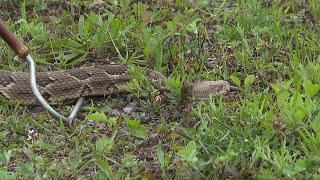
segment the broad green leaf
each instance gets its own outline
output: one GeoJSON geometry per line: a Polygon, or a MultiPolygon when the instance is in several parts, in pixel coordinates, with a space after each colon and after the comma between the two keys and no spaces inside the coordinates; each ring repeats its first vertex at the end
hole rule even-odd
{"type": "Polygon", "coordinates": [[[304,106],[304,101],[300,92],[296,92],[295,95],[293,103],[294,103],[294,106],[304,106]]]}
{"type": "Polygon", "coordinates": [[[299,173],[306,170],[306,167],[305,160],[301,159],[302,160],[298,160],[295,164],[294,168],[296,173],[299,173]]]}
{"type": "Polygon", "coordinates": [[[312,97],[317,94],[320,89],[320,86],[312,83],[310,80],[306,79],[303,82],[302,86],[303,86],[305,94],[311,97],[312,97]]]}
{"type": "Polygon", "coordinates": [[[133,120],[127,119],[126,121],[128,125],[129,131],[130,134],[134,136],[139,138],[146,139],[147,137],[147,130],[145,126],[141,125],[140,124],[140,120],[133,120]]]}
{"type": "Polygon", "coordinates": [[[12,152],[10,149],[9,151],[5,152],[2,153],[4,154],[0,154],[0,162],[4,163],[8,163],[10,160],[12,152]]]}
{"type": "Polygon", "coordinates": [[[278,38],[281,42],[283,45],[283,40],[282,36],[283,34],[280,27],[278,22],[274,22],[273,26],[274,24],[274,29],[278,38]]]}
{"type": "Polygon", "coordinates": [[[157,145],[157,158],[161,168],[163,168],[165,164],[165,156],[164,152],[162,148],[162,142],[160,139],[157,145]]]}
{"type": "Polygon", "coordinates": [[[282,105],[288,104],[288,100],[290,96],[290,93],[286,91],[281,93],[277,96],[277,102],[282,105]]]}
{"type": "Polygon", "coordinates": [[[64,57],[64,62],[67,62],[71,60],[76,58],[79,54],[78,54],[73,53],[69,54],[64,55],[63,59],[64,57]]]}
{"type": "Polygon", "coordinates": [[[316,115],[313,119],[313,122],[311,122],[311,126],[318,136],[320,135],[320,114],[316,115]]]}
{"type": "Polygon", "coordinates": [[[195,162],[198,161],[198,158],[196,157],[198,153],[197,150],[197,146],[195,141],[190,141],[187,145],[187,147],[179,151],[178,150],[178,155],[182,157],[185,161],[195,162]]]}
{"type": "Polygon", "coordinates": [[[304,108],[308,109],[308,114],[313,111],[316,111],[318,108],[318,104],[319,106],[318,102],[312,100],[311,97],[307,96],[305,96],[304,99],[304,108]]]}
{"type": "Polygon", "coordinates": [[[293,78],[291,79],[285,83],[284,87],[282,87],[286,90],[290,90],[289,89],[294,79],[293,78]]]}
{"type": "Polygon", "coordinates": [[[74,40],[73,40],[69,38],[70,39],[60,39],[54,40],[48,43],[48,46],[52,46],[54,48],[61,48],[61,46],[71,48],[81,48],[83,45],[74,40]]]}
{"type": "Polygon", "coordinates": [[[308,71],[305,67],[305,65],[300,63],[300,58],[299,58],[295,56],[297,60],[295,60],[299,62],[298,69],[299,67],[298,73],[299,71],[299,76],[303,78],[303,79],[307,79],[308,77],[309,72],[308,71]]]}
{"type": "Polygon", "coordinates": [[[99,168],[109,176],[111,177],[115,177],[114,176],[110,167],[107,163],[108,162],[106,162],[102,160],[95,160],[95,162],[99,168]]]}
{"type": "Polygon", "coordinates": [[[281,89],[275,85],[271,83],[268,84],[271,86],[271,87],[275,92],[277,95],[279,93],[281,89]]]}
{"type": "Polygon", "coordinates": [[[192,32],[196,34],[197,34],[198,31],[197,24],[198,19],[196,19],[190,23],[189,24],[187,29],[192,32]]]}
{"type": "MultiPolygon", "coordinates": [[[[295,174],[296,174],[295,168],[291,165],[286,165],[285,167],[284,165],[283,172],[283,173],[287,175],[287,177],[291,177],[295,174]]],[[[281,167],[280,164],[280,162],[278,166],[281,167]]],[[[280,160],[280,157],[279,158],[280,160]]]]}
{"type": "Polygon", "coordinates": [[[107,122],[108,120],[105,114],[100,112],[97,112],[93,113],[88,116],[88,120],[90,120],[102,122],[107,122]]]}
{"type": "Polygon", "coordinates": [[[31,148],[23,147],[22,150],[24,153],[25,154],[27,155],[29,159],[33,159],[34,157],[34,153],[32,149],[31,148]]]}
{"type": "Polygon", "coordinates": [[[241,82],[239,78],[233,75],[230,76],[230,77],[234,84],[236,84],[236,86],[241,87],[241,82]]]}
{"type": "MultiPolygon", "coordinates": [[[[89,53],[86,53],[82,55],[82,56],[71,62],[66,64],[65,66],[68,67],[80,64],[81,62],[85,61],[88,54],[89,53]]],[[[80,52],[78,55],[79,55],[82,53],[80,52]]],[[[76,52],[76,51],[77,50],[73,51],[76,52]]]]}
{"type": "Polygon", "coordinates": [[[205,8],[207,5],[208,7],[208,5],[210,1],[206,0],[199,0],[195,1],[197,6],[201,8],[205,8]]]}
{"type": "Polygon", "coordinates": [[[175,24],[171,21],[167,21],[169,22],[166,22],[167,29],[170,31],[171,35],[174,35],[177,31],[176,24],[175,24]]]}
{"type": "MultiPolygon", "coordinates": [[[[293,78],[291,79],[286,82],[285,83],[283,87],[284,90],[289,90],[290,87],[294,79],[293,78]]],[[[275,92],[277,95],[281,90],[282,88],[279,87],[271,83],[269,83],[269,84],[275,92]]]]}
{"type": "Polygon", "coordinates": [[[169,90],[174,93],[175,97],[176,98],[181,99],[182,95],[182,85],[183,87],[182,82],[180,77],[179,75],[175,78],[171,78],[171,77],[166,79],[165,82],[166,88],[167,86],[169,90]]]}
{"type": "Polygon", "coordinates": [[[1,132],[0,133],[0,141],[4,140],[6,138],[7,134],[11,133],[9,132],[11,131],[5,130],[1,132]]]}
{"type": "Polygon", "coordinates": [[[32,174],[34,170],[33,171],[33,167],[32,163],[25,163],[23,164],[19,164],[19,168],[20,172],[24,175],[30,175],[32,174]]]}
{"type": "Polygon", "coordinates": [[[100,153],[104,153],[109,151],[112,147],[113,143],[113,138],[111,138],[104,136],[106,137],[103,137],[97,140],[96,143],[96,150],[100,152],[100,153]]]}
{"type": "Polygon", "coordinates": [[[299,119],[300,120],[302,120],[306,115],[306,113],[305,108],[304,110],[301,106],[295,109],[297,110],[295,112],[297,116],[299,119]]]}
{"type": "Polygon", "coordinates": [[[121,32],[122,28],[123,30],[124,23],[123,21],[117,18],[115,18],[111,20],[110,23],[109,27],[109,31],[111,34],[113,38],[118,38],[120,36],[121,32]]]}
{"type": "Polygon", "coordinates": [[[253,83],[255,78],[254,75],[250,75],[246,77],[244,81],[245,90],[246,88],[247,90],[252,83],[253,83]]]}
{"type": "Polygon", "coordinates": [[[103,22],[102,17],[98,15],[97,15],[92,11],[91,10],[89,17],[88,15],[88,20],[93,24],[97,24],[99,27],[102,26],[103,22]]]}
{"type": "Polygon", "coordinates": [[[0,168],[0,177],[6,180],[13,180],[18,178],[15,178],[14,173],[13,175],[10,171],[10,173],[5,169],[7,168],[0,168]]]}
{"type": "Polygon", "coordinates": [[[126,168],[131,168],[137,166],[137,157],[136,155],[128,154],[123,158],[122,157],[122,162],[126,168]]]}
{"type": "Polygon", "coordinates": [[[78,33],[81,39],[82,38],[84,37],[84,16],[82,15],[81,14],[78,22],[78,33]]]}

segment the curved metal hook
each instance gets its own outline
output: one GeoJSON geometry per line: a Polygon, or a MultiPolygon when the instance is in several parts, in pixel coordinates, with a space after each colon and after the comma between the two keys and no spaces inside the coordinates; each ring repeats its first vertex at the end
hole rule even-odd
{"type": "Polygon", "coordinates": [[[43,97],[37,87],[36,82],[36,73],[35,64],[31,56],[28,54],[26,57],[27,60],[29,64],[29,75],[31,88],[33,93],[40,104],[46,109],[47,109],[50,114],[57,119],[61,119],[71,123],[72,121],[76,116],[84,100],[84,98],[83,97],[79,98],[69,116],[67,117],[65,117],[53,109],[43,97]]]}
{"type": "Polygon", "coordinates": [[[29,64],[29,69],[30,83],[32,91],[36,98],[43,107],[48,110],[48,111],[51,115],[57,119],[62,119],[71,123],[72,121],[76,116],[76,115],[80,108],[84,99],[83,97],[79,98],[68,118],[65,117],[60,114],[51,107],[43,97],[39,91],[36,84],[36,75],[35,64],[32,58],[29,54],[28,48],[21,43],[9,30],[1,20],[0,21],[0,37],[4,39],[4,40],[20,58],[26,58],[29,64]]]}

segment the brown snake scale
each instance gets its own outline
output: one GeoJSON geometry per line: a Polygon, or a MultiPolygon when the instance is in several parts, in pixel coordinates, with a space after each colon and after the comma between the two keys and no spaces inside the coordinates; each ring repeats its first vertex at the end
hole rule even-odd
{"type": "MultiPolygon", "coordinates": [[[[40,72],[36,74],[37,85],[44,98],[50,102],[57,102],[75,99],[80,97],[108,95],[125,91],[124,86],[131,80],[131,76],[128,70],[128,67],[124,65],[105,65],[107,66],[79,68],[62,71],[40,72]]],[[[0,70],[0,94],[11,101],[23,104],[37,104],[29,84],[29,74],[25,72],[12,72],[0,70]]],[[[184,89],[196,98],[206,98],[210,95],[214,96],[227,94],[234,86],[230,86],[229,82],[221,80],[216,81],[205,81],[197,83],[184,83],[184,89]]],[[[146,75],[162,84],[165,79],[165,76],[158,72],[147,68],[142,68],[146,73],[146,75]]]]}

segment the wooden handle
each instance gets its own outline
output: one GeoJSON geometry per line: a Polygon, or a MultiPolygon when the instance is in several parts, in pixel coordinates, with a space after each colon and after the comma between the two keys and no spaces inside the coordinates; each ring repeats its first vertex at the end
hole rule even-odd
{"type": "Polygon", "coordinates": [[[4,40],[11,48],[20,58],[24,58],[29,54],[28,52],[28,48],[21,43],[7,28],[4,23],[0,19],[0,35],[4,40]]]}

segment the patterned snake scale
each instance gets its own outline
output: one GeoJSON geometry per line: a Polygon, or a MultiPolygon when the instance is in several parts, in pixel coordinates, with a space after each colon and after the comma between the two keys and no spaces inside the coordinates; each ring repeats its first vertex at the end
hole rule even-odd
{"type": "MultiPolygon", "coordinates": [[[[105,65],[107,66],[78,68],[62,71],[39,72],[36,76],[37,81],[37,85],[44,98],[50,102],[61,102],[69,100],[77,99],[80,97],[109,95],[125,91],[125,86],[132,78],[128,69],[128,66],[122,65],[105,65]]],[[[23,104],[37,104],[29,84],[29,74],[25,72],[12,72],[0,70],[0,91],[1,95],[13,102],[23,104]]],[[[199,99],[206,98],[210,95],[215,96],[223,95],[229,92],[234,87],[230,86],[229,82],[221,80],[216,81],[204,81],[197,83],[185,83],[183,88],[195,98],[199,99]]],[[[147,68],[142,69],[147,73],[145,74],[162,85],[165,79],[164,75],[158,72],[147,68]]]]}

